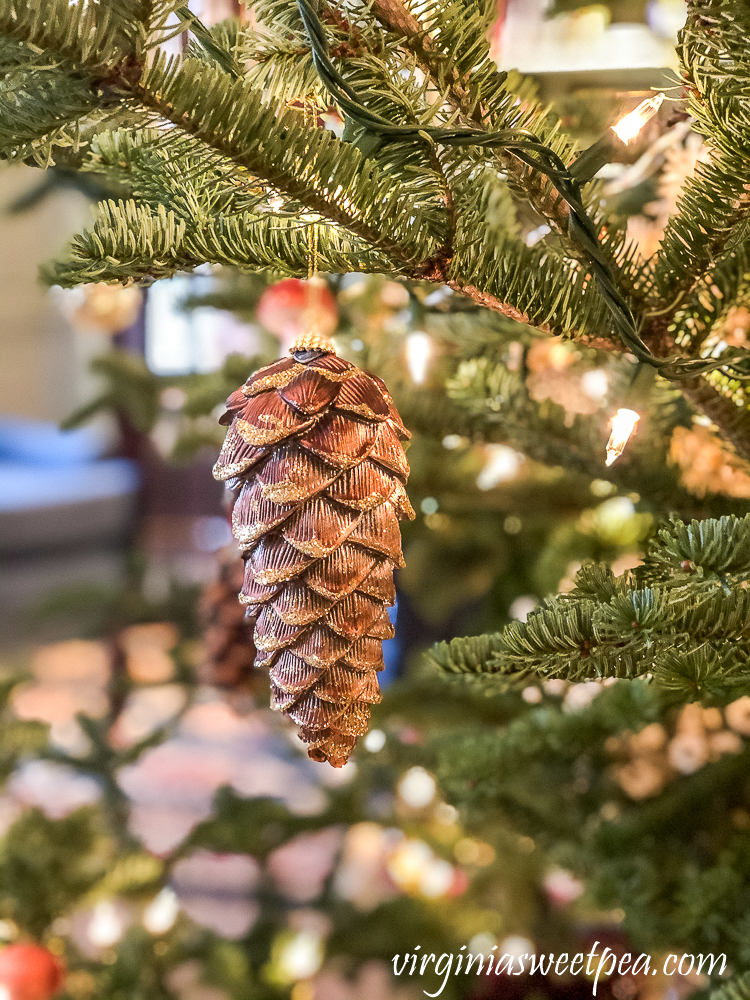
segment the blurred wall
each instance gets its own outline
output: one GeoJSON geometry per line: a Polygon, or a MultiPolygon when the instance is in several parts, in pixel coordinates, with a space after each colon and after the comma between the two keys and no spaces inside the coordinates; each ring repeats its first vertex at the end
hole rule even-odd
{"type": "Polygon", "coordinates": [[[71,234],[85,226],[91,220],[91,209],[88,201],[74,190],[66,190],[47,197],[33,209],[17,215],[8,215],[6,208],[14,199],[39,183],[43,176],[40,170],[22,165],[0,169],[0,413],[20,415],[58,421],[92,393],[87,373],[88,359],[103,348],[100,340],[76,334],[65,321],[39,281],[39,265],[61,253],[71,234]]]}

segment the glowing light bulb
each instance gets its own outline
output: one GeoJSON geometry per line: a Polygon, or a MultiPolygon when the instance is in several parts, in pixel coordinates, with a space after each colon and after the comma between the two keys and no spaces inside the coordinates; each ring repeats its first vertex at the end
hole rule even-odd
{"type": "Polygon", "coordinates": [[[611,434],[607,444],[605,466],[611,466],[617,458],[621,456],[628,441],[635,429],[640,417],[638,413],[630,409],[620,408],[612,419],[611,428],[611,434]]]}
{"type": "Polygon", "coordinates": [[[523,461],[522,455],[506,445],[491,444],[485,447],[486,461],[476,480],[477,487],[482,490],[490,490],[500,484],[514,479],[517,475],[523,461]]]}
{"type": "Polygon", "coordinates": [[[437,856],[426,842],[416,838],[402,839],[386,857],[386,869],[391,879],[400,890],[409,895],[419,895],[433,899],[443,896],[450,892],[455,883],[456,869],[447,861],[437,856]]]}
{"type": "Polygon", "coordinates": [[[534,956],[536,951],[534,943],[523,936],[513,935],[504,939],[500,944],[498,950],[502,954],[507,954],[516,958],[534,956]]]}
{"type": "Polygon", "coordinates": [[[620,140],[627,145],[631,140],[637,136],[645,124],[656,114],[665,98],[665,93],[659,93],[653,97],[646,99],[631,112],[624,116],[612,128],[620,140]]]}
{"type": "Polygon", "coordinates": [[[441,897],[449,891],[454,880],[454,868],[448,861],[435,857],[427,867],[420,880],[419,891],[425,897],[433,899],[441,897]]]}
{"type": "Polygon", "coordinates": [[[284,197],[278,192],[273,191],[268,198],[268,204],[273,212],[278,212],[284,204],[284,197]]]}
{"type": "Polygon", "coordinates": [[[424,808],[432,802],[436,793],[436,782],[432,775],[422,767],[416,766],[409,769],[401,779],[398,785],[399,797],[409,806],[417,809],[424,808]]]}
{"type": "Polygon", "coordinates": [[[416,331],[409,334],[406,339],[406,362],[411,378],[415,384],[421,384],[425,381],[429,365],[433,352],[433,342],[429,335],[422,331],[416,331]]]}
{"type": "Polygon", "coordinates": [[[143,914],[142,921],[145,928],[152,934],[160,934],[165,933],[171,929],[175,922],[179,911],[179,902],[175,893],[171,888],[165,887],[152,901],[146,908],[143,914]]]}
{"type": "Polygon", "coordinates": [[[320,935],[310,931],[303,930],[288,939],[283,945],[278,956],[279,970],[286,982],[294,982],[310,978],[317,972],[321,965],[324,957],[323,944],[320,935]]]}
{"type": "Polygon", "coordinates": [[[469,943],[469,950],[472,954],[479,953],[485,956],[489,955],[493,947],[497,945],[497,940],[493,935],[487,932],[481,932],[473,936],[469,943]]]}
{"type": "Polygon", "coordinates": [[[386,740],[386,734],[382,730],[374,729],[369,732],[365,738],[364,745],[367,750],[372,753],[377,753],[385,746],[386,740]]]}
{"type": "Polygon", "coordinates": [[[122,936],[124,929],[123,922],[114,904],[109,901],[102,901],[95,906],[91,921],[88,928],[87,935],[93,945],[104,948],[114,945],[122,936]]]}

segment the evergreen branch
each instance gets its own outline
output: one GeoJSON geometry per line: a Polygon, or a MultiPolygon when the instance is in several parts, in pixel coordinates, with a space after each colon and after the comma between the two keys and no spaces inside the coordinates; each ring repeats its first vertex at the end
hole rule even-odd
{"type": "MultiPolygon", "coordinates": [[[[293,95],[313,97],[320,106],[326,106],[326,91],[313,65],[308,41],[304,34],[304,29],[295,6],[283,0],[261,0],[254,5],[258,22],[253,31],[246,34],[243,40],[242,57],[248,64],[245,79],[251,86],[264,93],[269,103],[276,102],[282,105],[293,95]]],[[[339,41],[335,37],[334,46],[339,41]]]]}
{"type": "Polygon", "coordinates": [[[722,150],[714,147],[710,163],[698,163],[695,176],[687,182],[678,203],[678,212],[669,220],[654,273],[655,285],[663,302],[673,301],[676,295],[692,290],[701,276],[724,251],[747,238],[750,224],[750,195],[746,183],[746,173],[750,159],[742,149],[722,150]]]}
{"type": "Polygon", "coordinates": [[[607,769],[603,743],[612,735],[629,729],[636,730],[659,717],[659,703],[652,688],[639,683],[614,686],[598,695],[587,708],[573,713],[563,712],[557,699],[544,699],[540,706],[520,714],[502,729],[474,726],[471,731],[448,735],[436,741],[441,785],[454,800],[481,812],[485,818],[498,810],[526,833],[558,842],[563,836],[570,845],[582,842],[591,850],[596,845],[594,824],[587,823],[587,807],[600,808],[601,798],[618,795],[607,769]],[[586,761],[586,795],[574,792],[575,761],[586,761]]]}
{"type": "MultiPolygon", "coordinates": [[[[74,241],[69,261],[59,264],[47,274],[50,281],[68,286],[84,281],[127,281],[170,276],[182,271],[189,271],[206,262],[225,264],[244,270],[275,269],[293,275],[306,275],[308,270],[309,245],[306,225],[295,218],[286,218],[267,213],[259,215],[245,212],[213,218],[197,211],[193,215],[165,209],[170,199],[149,206],[136,201],[103,203],[93,230],[85,232],[74,241]],[[136,219],[141,228],[136,232],[132,228],[136,219]]],[[[332,227],[319,226],[319,260],[323,271],[349,271],[364,264],[369,271],[390,273],[393,268],[387,258],[377,256],[368,247],[332,227]]]]}
{"type": "Polygon", "coordinates": [[[502,648],[500,634],[493,634],[441,642],[432,647],[427,655],[432,662],[446,672],[465,674],[484,672],[502,648]]]}
{"type": "Polygon", "coordinates": [[[432,651],[432,659],[446,671],[498,675],[508,683],[526,682],[531,673],[540,678],[561,678],[571,681],[608,677],[629,678],[651,674],[664,688],[690,697],[725,702],[750,688],[748,629],[750,625],[750,514],[741,520],[732,516],[685,525],[677,520],[661,531],[634,579],[628,575],[615,579],[608,570],[585,566],[577,575],[573,592],[550,599],[523,622],[511,622],[500,634],[455,640],[432,651]]]}
{"type": "Polygon", "coordinates": [[[320,107],[327,105],[327,95],[314,68],[307,45],[302,51],[280,51],[276,50],[251,64],[245,76],[247,83],[254,88],[264,93],[266,99],[269,103],[276,102],[282,107],[289,98],[289,94],[302,94],[313,98],[320,107]]]}
{"type": "Polygon", "coordinates": [[[92,3],[77,3],[72,5],[66,0],[47,0],[42,4],[29,0],[0,0],[0,33],[8,37],[46,51],[54,52],[68,60],[72,71],[80,69],[93,76],[113,69],[129,54],[118,31],[119,19],[110,7],[104,8],[92,3]]]}
{"type": "Polygon", "coordinates": [[[429,259],[434,246],[431,230],[442,228],[433,210],[417,205],[400,183],[381,173],[372,161],[364,159],[359,151],[343,144],[328,130],[304,128],[297,112],[273,110],[262,105],[260,96],[241,82],[232,83],[225,74],[190,60],[167,64],[160,58],[131,90],[138,102],[273,187],[366,242],[389,256],[408,273],[418,269],[422,260],[429,259]]]}
{"type": "Polygon", "coordinates": [[[198,143],[186,136],[177,141],[171,136],[165,143],[165,131],[157,129],[118,130],[100,134],[92,141],[89,155],[82,165],[82,170],[104,175],[115,180],[136,199],[156,209],[160,205],[180,216],[189,227],[201,226],[224,214],[234,214],[253,210],[260,204],[267,206],[266,191],[245,173],[238,171],[232,162],[215,154],[208,156],[198,143]]]}
{"type": "Polygon", "coordinates": [[[716,519],[697,521],[685,524],[675,519],[669,527],[661,530],[650,548],[647,563],[649,570],[661,569],[665,578],[684,569],[684,563],[690,563],[689,570],[697,569],[716,578],[726,574],[750,574],[750,514],[741,519],[731,515],[716,519]]]}
{"type": "Polygon", "coordinates": [[[204,262],[191,256],[185,245],[185,224],[161,205],[153,215],[148,207],[134,201],[118,202],[108,201],[100,205],[99,215],[93,228],[74,238],[69,261],[61,262],[50,269],[47,276],[50,282],[67,287],[80,283],[102,281],[129,281],[134,279],[167,277],[184,270],[190,270],[204,262]]]}
{"type": "MultiPolygon", "coordinates": [[[[490,58],[487,40],[488,15],[495,5],[488,5],[479,13],[471,6],[455,3],[451,9],[435,11],[432,19],[440,29],[439,51],[434,36],[400,0],[374,0],[371,10],[386,28],[404,40],[438,91],[465,123],[475,127],[500,129],[509,118],[512,127],[523,128],[551,139],[555,128],[548,111],[532,107],[519,108],[506,73],[500,73],[490,58]],[[453,57],[459,45],[466,47],[481,66],[480,79],[472,72],[468,88],[461,80],[459,68],[454,64],[453,57]]],[[[526,200],[561,234],[567,234],[569,211],[566,202],[543,177],[508,150],[496,149],[495,154],[515,193],[526,200]]],[[[570,154],[570,146],[557,151],[564,158],[570,154]]],[[[424,18],[427,12],[422,5],[419,15],[424,18]]]]}
{"type": "Polygon", "coordinates": [[[728,982],[713,990],[710,994],[710,1000],[748,1000],[750,997],[750,971],[733,978],[728,982]]]}
{"type": "MultiPolygon", "coordinates": [[[[637,682],[613,685],[597,695],[587,707],[576,710],[550,696],[503,727],[478,725],[436,741],[440,783],[478,831],[510,821],[516,833],[530,836],[541,850],[552,848],[565,864],[586,878],[588,898],[597,906],[623,905],[627,914],[624,928],[633,944],[652,954],[654,949],[700,952],[701,970],[716,978],[725,970],[725,955],[705,968],[704,953],[716,954],[718,944],[735,970],[747,967],[747,835],[728,819],[744,802],[744,778],[748,764],[748,749],[744,739],[737,749],[689,774],[671,772],[665,754],[631,757],[640,736],[647,742],[649,728],[670,742],[676,731],[672,698],[662,696],[655,686],[637,682]],[[662,781],[648,790],[622,780],[627,770],[632,774],[661,772],[662,781]],[[609,815],[602,815],[602,802],[607,802],[609,815]]],[[[725,981],[719,992],[723,1000],[743,1000],[747,984],[743,978],[738,982],[725,981]]]]}
{"type": "Polygon", "coordinates": [[[682,301],[674,314],[668,330],[679,346],[693,352],[699,351],[710,339],[712,332],[722,320],[731,307],[741,305],[750,298],[750,284],[748,277],[750,270],[750,244],[743,244],[732,251],[725,253],[703,274],[690,295],[682,301]]]}
{"type": "Polygon", "coordinates": [[[308,229],[314,225],[318,234],[318,257],[320,270],[326,272],[345,273],[364,268],[369,273],[395,273],[391,262],[384,255],[373,252],[369,246],[335,227],[313,223],[301,224],[297,218],[285,218],[267,213],[261,215],[245,214],[231,216],[225,215],[189,232],[185,242],[185,250],[207,261],[232,265],[242,270],[259,270],[271,268],[293,276],[307,276],[309,265],[309,252],[308,229]]]}
{"type": "Polygon", "coordinates": [[[363,133],[372,135],[380,141],[414,143],[428,141],[459,148],[471,147],[502,148],[512,151],[529,166],[547,177],[570,207],[568,234],[595,280],[618,334],[628,350],[640,360],[657,368],[665,378],[678,380],[711,371],[717,368],[744,364],[749,356],[745,350],[718,362],[700,359],[658,359],[648,348],[641,338],[635,318],[619,286],[611,259],[600,241],[594,220],[586,212],[578,180],[553,149],[527,130],[513,128],[487,133],[474,129],[405,126],[393,123],[365,104],[358,93],[336,69],[330,59],[326,35],[322,24],[309,0],[297,0],[297,5],[304,22],[312,48],[315,65],[333,98],[363,133]]]}
{"type": "MultiPolygon", "coordinates": [[[[464,283],[463,279],[449,278],[445,283],[453,290],[467,297],[480,306],[491,310],[506,318],[522,324],[527,324],[531,322],[529,314],[523,312],[516,306],[507,301],[477,287],[471,283],[464,283]]],[[[545,332],[550,332],[550,328],[543,324],[537,328],[545,332]]]]}
{"type": "Polygon", "coordinates": [[[746,4],[727,0],[690,0],[687,20],[678,37],[678,51],[691,91],[691,106],[696,118],[707,134],[716,134],[724,148],[729,149],[734,144],[749,152],[748,129],[750,122],[750,102],[746,85],[750,72],[747,41],[750,30],[750,11],[746,4]]]}
{"type": "MultiPolygon", "coordinates": [[[[505,354],[483,356],[480,346],[467,351],[467,340],[477,327],[462,323],[458,340],[464,352],[479,354],[458,363],[455,373],[447,379],[448,399],[421,388],[417,391],[393,384],[400,411],[409,426],[421,434],[441,440],[446,434],[459,434],[471,440],[508,444],[532,459],[550,467],[561,466],[584,477],[586,482],[598,477],[614,482],[623,493],[634,490],[663,518],[677,510],[683,517],[706,517],[729,510],[744,515],[747,503],[720,497],[702,503],[680,485],[676,470],[669,464],[669,444],[674,427],[689,419],[690,413],[672,387],[656,386],[648,408],[664,418],[654,423],[653,416],[629,446],[626,458],[608,469],[603,465],[606,434],[600,411],[588,417],[579,414],[571,424],[563,408],[547,400],[543,407],[530,398],[521,374],[507,371],[505,354]]],[[[607,368],[612,379],[611,395],[614,400],[622,397],[632,376],[628,362],[607,358],[607,368]]],[[[512,332],[512,339],[525,341],[523,327],[512,332]]],[[[603,364],[601,356],[591,364],[603,364]]]]}
{"type": "Polygon", "coordinates": [[[750,684],[747,673],[745,652],[732,644],[716,645],[706,642],[692,649],[666,650],[654,659],[653,673],[656,683],[666,691],[678,693],[685,701],[724,701],[742,693],[750,684]]]}
{"type": "Polygon", "coordinates": [[[183,0],[98,0],[98,5],[112,23],[118,43],[131,55],[131,62],[137,66],[145,62],[148,52],[159,44],[170,31],[167,27],[170,16],[176,12],[183,0]]]}
{"type": "MultiPolygon", "coordinates": [[[[440,229],[439,215],[427,206],[415,205],[399,184],[386,176],[354,149],[341,145],[329,131],[301,127],[298,114],[288,111],[279,116],[261,104],[259,96],[240,81],[232,85],[225,75],[189,60],[168,65],[159,57],[139,80],[118,78],[118,86],[125,86],[142,106],[179,126],[185,132],[295,200],[352,233],[401,264],[408,273],[418,269],[421,259],[431,258],[430,235],[421,232],[423,224],[440,229]],[[242,108],[238,121],[232,123],[231,138],[221,133],[229,109],[242,108]]],[[[87,52],[57,40],[57,51],[84,62],[87,52]]],[[[43,32],[27,30],[24,39],[42,45],[50,40],[43,32]]]]}
{"type": "Polygon", "coordinates": [[[0,159],[22,160],[32,157],[43,166],[48,166],[53,160],[53,150],[66,146],[77,152],[80,141],[80,119],[99,110],[99,98],[88,81],[72,77],[57,67],[39,65],[37,60],[28,60],[16,66],[16,45],[4,38],[0,44],[0,159]]]}
{"type": "MultiPolygon", "coordinates": [[[[493,669],[515,673],[529,670],[544,678],[561,676],[572,681],[610,676],[631,678],[642,673],[642,644],[630,637],[623,639],[619,632],[616,640],[607,633],[603,637],[598,633],[596,615],[602,610],[594,602],[583,600],[573,601],[552,599],[545,606],[531,613],[525,623],[511,622],[503,631],[503,649],[496,662],[490,662],[493,669]]],[[[644,607],[637,609],[645,614],[647,621],[652,602],[646,601],[644,607]]]]}
{"type": "Polygon", "coordinates": [[[683,395],[701,412],[715,424],[723,436],[745,460],[750,461],[750,411],[747,406],[740,406],[731,398],[717,389],[705,377],[683,382],[680,387],[683,395]]]}
{"type": "Polygon", "coordinates": [[[449,269],[446,282],[456,290],[464,291],[481,304],[492,307],[513,319],[553,334],[575,334],[582,338],[598,336],[602,329],[608,326],[606,310],[602,299],[587,273],[573,262],[554,256],[543,248],[531,248],[507,235],[500,238],[494,233],[478,233],[471,225],[473,217],[460,216],[455,241],[457,253],[449,269]],[[466,282],[464,275],[471,275],[471,282],[466,282]]]}
{"type": "Polygon", "coordinates": [[[177,12],[182,20],[189,28],[200,45],[213,60],[233,79],[238,80],[242,78],[242,70],[232,52],[227,50],[223,45],[219,44],[213,33],[207,29],[196,15],[192,13],[187,6],[181,6],[177,8],[177,12]]]}
{"type": "Polygon", "coordinates": [[[481,92],[485,108],[488,102],[505,105],[509,96],[505,84],[508,74],[499,72],[489,58],[489,48],[486,39],[489,23],[487,18],[488,4],[480,14],[475,5],[469,6],[463,3],[422,4],[420,8],[421,21],[399,0],[373,0],[372,13],[391,32],[400,37],[414,54],[433,81],[439,93],[444,94],[453,107],[469,119],[483,116],[477,105],[477,93],[481,92]],[[471,94],[466,85],[470,73],[473,84],[475,72],[481,73],[482,80],[471,94]]]}
{"type": "MultiPolygon", "coordinates": [[[[201,247],[205,253],[216,238],[222,260],[230,257],[225,239],[232,226],[222,216],[254,211],[264,185],[282,191],[288,211],[317,214],[329,243],[328,258],[346,263],[341,234],[347,231],[350,246],[380,271],[387,259],[399,274],[447,282],[476,301],[516,319],[575,334],[586,342],[602,342],[605,302],[628,346],[667,377],[680,378],[722,368],[729,374],[686,386],[686,395],[705,408],[744,455],[746,416],[738,413],[734,365],[742,366],[747,352],[726,353],[720,358],[665,359],[676,346],[668,321],[649,321],[641,336],[623,294],[634,274],[617,234],[600,241],[597,217],[563,165],[571,149],[541,112],[518,106],[513,92],[489,60],[485,35],[493,4],[435,0],[414,10],[395,1],[381,8],[381,36],[362,15],[349,21],[323,4],[323,12],[347,59],[348,78],[339,76],[325,54],[326,40],[301,0],[318,68],[349,116],[384,140],[373,159],[324,130],[304,128],[294,110],[275,115],[256,91],[206,61],[155,59],[145,71],[139,55],[164,34],[166,18],[176,4],[130,0],[122,8],[111,2],[69,8],[54,0],[50,17],[40,21],[29,0],[0,0],[0,31],[25,49],[18,67],[41,52],[52,54],[62,72],[96,94],[90,110],[97,112],[97,102],[126,102],[140,120],[166,120],[179,127],[162,131],[163,149],[178,157],[189,154],[227,175],[223,203],[209,194],[211,170],[185,192],[165,185],[163,198],[187,219],[190,199],[197,200],[209,237],[201,247]],[[568,220],[573,241],[585,248],[586,263],[569,265],[575,277],[566,287],[554,250],[530,252],[507,235],[497,241],[491,226],[476,226],[483,213],[470,192],[477,147],[518,157],[533,175],[557,186],[573,211],[568,220]],[[412,71],[416,60],[430,61],[430,78],[442,97],[428,107],[427,90],[412,71]],[[392,85],[398,52],[408,51],[410,69],[401,88],[392,85]],[[453,128],[453,111],[477,127],[453,128]],[[542,265],[548,271],[542,278],[524,273],[542,265]],[[571,292],[573,287],[585,303],[582,316],[571,292]],[[356,87],[368,88],[367,106],[359,100],[356,87]],[[435,141],[450,151],[436,155],[435,141]],[[593,292],[593,277],[599,282],[601,297],[593,292]]],[[[23,149],[47,163],[57,157],[60,143],[78,144],[79,108],[69,105],[61,131],[48,129],[64,106],[41,91],[19,105],[21,115],[10,122],[12,132],[23,132],[24,122],[40,130],[21,137],[23,149]]],[[[726,158],[744,147],[721,123],[723,98],[712,75],[728,27],[722,22],[693,67],[708,117],[716,126],[718,151],[726,158]]],[[[243,247],[247,261],[274,260],[289,252],[288,269],[298,274],[299,261],[290,229],[269,256],[243,247]]],[[[148,263],[135,266],[129,250],[112,237],[122,254],[100,272],[124,278],[148,274],[148,263]]],[[[241,50],[223,46],[221,34],[194,25],[211,61],[241,50]]],[[[294,41],[301,36],[299,14],[275,0],[265,0],[294,31],[294,41]]],[[[742,121],[744,96],[735,86],[726,99],[742,121]]],[[[101,266],[95,245],[81,276],[101,266]]],[[[146,199],[154,208],[159,180],[146,199]]],[[[735,41],[731,59],[742,60],[735,41]]]]}
{"type": "Polygon", "coordinates": [[[689,109],[695,116],[698,128],[711,139],[712,157],[710,164],[699,164],[696,175],[687,185],[680,201],[678,214],[669,221],[654,279],[663,299],[668,302],[680,291],[692,288],[700,274],[726,249],[746,239],[750,222],[750,196],[746,184],[750,147],[747,137],[750,126],[750,101],[747,96],[747,84],[750,68],[747,52],[747,39],[750,32],[750,12],[744,4],[728,3],[723,0],[700,0],[689,5],[687,21],[679,36],[678,49],[685,82],[690,94],[689,109]]]}

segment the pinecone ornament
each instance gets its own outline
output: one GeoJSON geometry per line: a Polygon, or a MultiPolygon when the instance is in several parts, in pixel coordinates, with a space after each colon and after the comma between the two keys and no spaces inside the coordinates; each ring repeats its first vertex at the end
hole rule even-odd
{"type": "Polygon", "coordinates": [[[205,657],[197,670],[201,682],[216,687],[235,690],[251,688],[255,671],[254,664],[256,652],[252,637],[253,627],[246,617],[244,607],[237,601],[237,595],[242,586],[244,578],[243,560],[232,553],[232,557],[221,561],[217,580],[205,588],[201,596],[199,608],[205,657]]]}
{"type": "Polygon", "coordinates": [[[316,337],[298,343],[290,356],[256,372],[227,401],[228,411],[220,420],[230,427],[213,475],[239,491],[231,514],[234,534],[244,553],[245,573],[240,599],[255,622],[256,663],[270,667],[273,706],[297,722],[312,759],[343,767],[358,737],[367,731],[371,705],[381,700],[376,673],[383,668],[382,641],[394,635],[386,608],[395,602],[393,568],[403,565],[398,519],[415,517],[404,488],[409,470],[402,443],[409,438],[383,381],[336,356],[331,345],[316,337]]]}

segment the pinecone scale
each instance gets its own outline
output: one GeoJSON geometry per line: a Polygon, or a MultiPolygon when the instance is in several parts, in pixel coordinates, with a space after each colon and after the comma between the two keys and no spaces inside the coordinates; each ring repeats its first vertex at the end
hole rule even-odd
{"type": "Polygon", "coordinates": [[[409,470],[402,443],[409,438],[383,382],[325,349],[302,350],[254,374],[229,400],[222,422],[230,426],[213,474],[238,492],[232,512],[233,533],[243,550],[245,573],[240,597],[255,625],[256,662],[270,669],[273,706],[297,722],[311,758],[342,767],[358,738],[367,731],[371,705],[381,700],[376,673],[383,668],[382,641],[394,635],[387,608],[395,603],[393,568],[403,565],[398,520],[415,517],[404,487],[409,470]]]}

